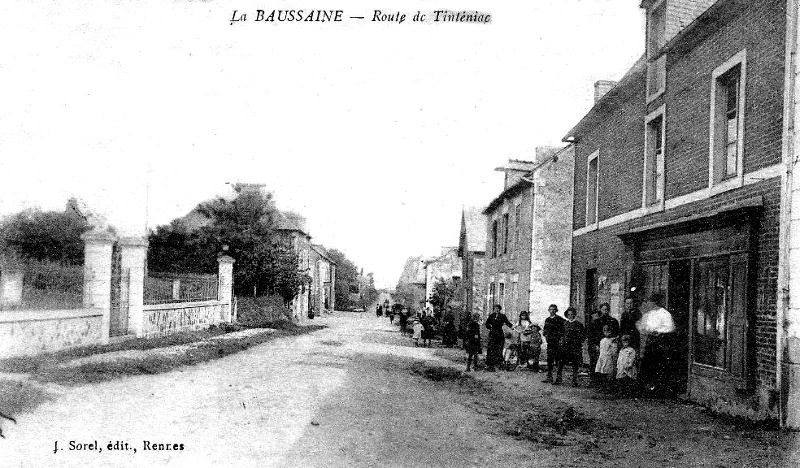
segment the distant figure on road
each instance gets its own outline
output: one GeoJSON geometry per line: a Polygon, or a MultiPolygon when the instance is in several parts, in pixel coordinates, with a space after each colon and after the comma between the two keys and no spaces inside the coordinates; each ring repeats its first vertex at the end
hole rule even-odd
{"type": "Polygon", "coordinates": [[[533,333],[533,324],[529,319],[529,315],[527,311],[520,311],[518,322],[515,327],[515,328],[519,334],[520,350],[518,357],[518,365],[523,366],[528,366],[531,355],[531,341],[533,333]]]}
{"type": "Polygon", "coordinates": [[[419,346],[419,342],[423,332],[424,328],[421,322],[416,318],[413,323],[413,335],[412,337],[415,347],[419,346]]]}
{"type": "Polygon", "coordinates": [[[377,317],[381,317],[383,314],[383,307],[379,305],[376,308],[376,315],[377,317]]]}
{"type": "Polygon", "coordinates": [[[444,319],[443,325],[441,330],[442,336],[442,340],[441,342],[443,346],[451,347],[457,344],[457,332],[452,315],[447,315],[444,319]]]}
{"type": "Polygon", "coordinates": [[[401,310],[399,313],[399,317],[398,317],[400,329],[403,334],[407,332],[407,328],[409,313],[405,310],[401,310]]]}
{"type": "Polygon", "coordinates": [[[495,371],[495,367],[503,364],[503,353],[505,338],[503,328],[504,325],[510,328],[514,327],[502,311],[501,305],[494,305],[493,311],[487,319],[485,325],[489,332],[487,344],[486,366],[486,370],[490,372],[495,371]]]}
{"type": "Polygon", "coordinates": [[[478,313],[474,313],[466,328],[466,331],[464,335],[464,348],[467,353],[467,367],[466,371],[469,372],[472,364],[472,369],[477,369],[478,355],[482,354],[480,331],[480,323],[479,325],[480,316],[478,313]]]}
{"type": "Polygon", "coordinates": [[[423,345],[428,347],[432,345],[432,340],[435,334],[435,321],[432,315],[430,315],[423,311],[421,322],[424,328],[422,332],[423,345]]]}

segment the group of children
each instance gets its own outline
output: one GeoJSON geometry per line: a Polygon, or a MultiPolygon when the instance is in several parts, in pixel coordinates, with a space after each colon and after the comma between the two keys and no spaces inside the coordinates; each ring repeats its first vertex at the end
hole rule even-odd
{"type": "MultiPolygon", "coordinates": [[[[631,395],[635,392],[637,384],[637,351],[632,345],[632,337],[626,333],[619,337],[615,333],[616,328],[606,325],[603,328],[603,337],[600,343],[598,360],[593,370],[600,390],[606,392],[617,392],[623,395],[631,395]]],[[[527,311],[522,311],[518,320],[505,335],[504,361],[509,367],[524,366],[535,372],[539,372],[539,361],[543,340],[540,326],[531,322],[527,311]]],[[[573,363],[573,384],[577,385],[577,364],[583,361],[581,352],[584,334],[576,339],[569,333],[563,333],[551,337],[556,342],[548,344],[548,382],[550,379],[553,365],[557,363],[559,370],[559,377],[556,382],[560,381],[561,369],[564,363],[573,363]]],[[[481,354],[480,316],[474,313],[465,333],[464,348],[467,353],[467,371],[477,367],[478,354],[481,354]]],[[[575,323],[576,310],[570,307],[566,313],[567,320],[561,319],[564,329],[569,324],[575,323]]],[[[556,306],[551,306],[551,316],[555,315],[553,309],[557,310],[556,306]]]]}

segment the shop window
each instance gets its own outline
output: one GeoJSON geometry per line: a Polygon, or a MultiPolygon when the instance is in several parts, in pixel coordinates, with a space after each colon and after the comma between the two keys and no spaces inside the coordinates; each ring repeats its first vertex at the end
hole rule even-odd
{"type": "Polygon", "coordinates": [[[694,329],[693,352],[695,362],[729,371],[735,377],[745,379],[747,375],[747,277],[748,271],[746,254],[697,260],[695,265],[693,325],[694,329]]]}

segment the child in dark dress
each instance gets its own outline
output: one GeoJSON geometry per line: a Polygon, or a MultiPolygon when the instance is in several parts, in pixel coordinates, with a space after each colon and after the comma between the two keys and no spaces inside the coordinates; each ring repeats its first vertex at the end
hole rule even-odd
{"type": "Polygon", "coordinates": [[[472,315],[471,320],[467,326],[464,338],[464,348],[468,355],[467,358],[467,366],[466,371],[477,368],[478,356],[482,353],[480,333],[480,326],[479,322],[480,318],[479,314],[476,313],[472,315]]]}

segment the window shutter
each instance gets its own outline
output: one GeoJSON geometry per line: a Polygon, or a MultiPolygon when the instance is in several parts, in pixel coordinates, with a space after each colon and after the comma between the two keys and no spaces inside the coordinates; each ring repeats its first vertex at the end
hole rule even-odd
{"type": "Polygon", "coordinates": [[[731,375],[736,379],[738,388],[743,389],[750,388],[751,381],[749,377],[748,360],[748,260],[747,254],[733,255],[730,261],[731,275],[730,290],[729,340],[730,345],[729,350],[730,354],[729,358],[731,375]]]}

